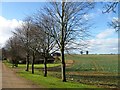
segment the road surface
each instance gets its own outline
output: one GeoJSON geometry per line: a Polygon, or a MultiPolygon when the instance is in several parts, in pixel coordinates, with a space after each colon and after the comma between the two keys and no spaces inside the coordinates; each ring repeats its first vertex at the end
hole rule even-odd
{"type": "Polygon", "coordinates": [[[41,88],[31,82],[24,79],[16,75],[16,73],[10,69],[11,68],[6,67],[4,63],[2,63],[2,88],[41,88]]]}

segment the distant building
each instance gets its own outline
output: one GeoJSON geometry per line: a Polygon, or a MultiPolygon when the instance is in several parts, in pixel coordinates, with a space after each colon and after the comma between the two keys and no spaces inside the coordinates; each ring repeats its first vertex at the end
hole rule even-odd
{"type": "Polygon", "coordinates": [[[53,54],[53,58],[55,56],[60,57],[61,55],[61,54],[57,52],[53,54]]]}
{"type": "Polygon", "coordinates": [[[60,58],[58,58],[62,55],[61,54],[57,52],[53,54],[53,56],[55,60],[55,62],[59,62],[60,60],[60,58]]]}

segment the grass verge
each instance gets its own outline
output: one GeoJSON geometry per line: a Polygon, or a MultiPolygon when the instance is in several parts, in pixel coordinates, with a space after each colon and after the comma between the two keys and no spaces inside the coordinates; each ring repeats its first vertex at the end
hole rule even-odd
{"type": "Polygon", "coordinates": [[[31,72],[21,71],[20,71],[16,73],[20,75],[20,76],[25,78],[39,85],[42,85],[43,87],[50,88],[84,88],[82,89],[89,88],[95,88],[91,90],[103,90],[103,89],[90,85],[81,84],[79,83],[67,82],[63,82],[59,79],[51,76],[44,77],[44,76],[40,74],[43,74],[37,71],[36,70],[35,74],[31,74],[31,72]]]}

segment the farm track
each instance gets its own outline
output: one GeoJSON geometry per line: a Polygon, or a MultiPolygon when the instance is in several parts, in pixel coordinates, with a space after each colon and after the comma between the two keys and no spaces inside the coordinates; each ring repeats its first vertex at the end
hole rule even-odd
{"type": "MultiPolygon", "coordinates": [[[[20,78],[22,77],[17,76],[14,70],[12,70],[6,66],[4,65],[6,64],[2,63],[2,88],[36,88],[40,88],[40,87],[31,82],[26,80],[27,79],[20,78]]],[[[34,90],[35,90],[36,89],[34,89],[34,90]]]]}

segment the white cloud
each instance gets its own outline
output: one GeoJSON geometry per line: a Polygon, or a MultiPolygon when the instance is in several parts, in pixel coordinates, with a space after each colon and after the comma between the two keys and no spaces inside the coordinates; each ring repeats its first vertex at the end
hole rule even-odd
{"type": "MultiPolygon", "coordinates": [[[[82,43],[80,40],[80,45],[74,45],[76,44],[72,43],[71,45],[71,42],[68,46],[67,44],[67,47],[71,48],[71,46],[75,48],[75,47],[80,48],[85,52],[87,50],[91,53],[96,54],[94,53],[103,54],[118,53],[118,38],[116,36],[117,36],[117,33],[115,34],[115,31],[114,29],[107,29],[102,32],[96,35],[95,38],[88,40],[85,41],[85,44],[89,43],[87,44],[89,45],[84,46],[84,43],[82,43]],[[82,44],[83,44],[83,46],[81,46],[82,44]],[[115,35],[116,35],[115,37],[114,35],[115,35]]],[[[74,52],[79,53],[78,50],[75,50],[74,52]]],[[[73,52],[73,49],[72,48],[70,52],[73,52]]],[[[79,43],[79,41],[75,42],[75,43],[79,43]]]]}
{"type": "Polygon", "coordinates": [[[99,53],[118,53],[118,38],[110,38],[108,39],[94,39],[89,41],[90,43],[89,42],[90,46],[89,49],[92,53],[96,53],[94,52],[99,53]]]}
{"type": "Polygon", "coordinates": [[[105,38],[112,35],[115,31],[114,29],[106,29],[106,30],[100,33],[95,37],[101,39],[104,38],[105,38]]]}
{"type": "Polygon", "coordinates": [[[12,36],[12,31],[14,31],[16,27],[20,25],[21,23],[22,25],[22,21],[19,21],[15,19],[9,20],[8,20],[5,18],[1,16],[0,17],[0,44],[2,44],[2,47],[6,41],[6,40],[10,39],[8,38],[12,36]]]}
{"type": "Polygon", "coordinates": [[[90,52],[93,53],[105,53],[103,54],[108,53],[118,53],[118,38],[114,38],[110,37],[114,35],[112,34],[116,31],[113,29],[106,29],[105,31],[98,34],[97,34],[95,39],[93,39],[89,40],[89,45],[91,46],[88,47],[90,52]]]}

